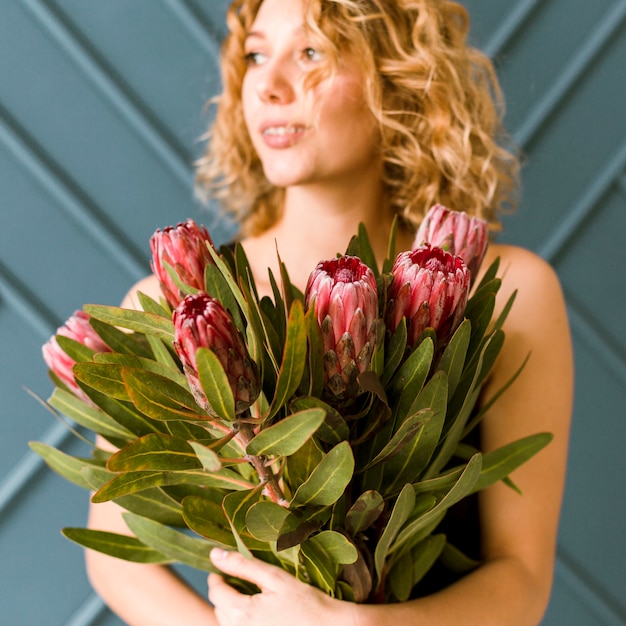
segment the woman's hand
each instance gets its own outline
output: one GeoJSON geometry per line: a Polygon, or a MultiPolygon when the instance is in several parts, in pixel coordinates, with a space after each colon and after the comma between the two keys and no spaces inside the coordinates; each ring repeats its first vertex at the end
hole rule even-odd
{"type": "Polygon", "coordinates": [[[222,576],[215,574],[209,575],[209,599],[215,608],[215,614],[221,626],[268,626],[316,626],[320,624],[335,623],[348,626],[354,623],[353,604],[330,598],[319,590],[298,580],[289,573],[279,568],[256,559],[249,560],[237,552],[230,552],[215,548],[211,553],[211,558],[215,566],[224,573],[253,583],[262,591],[252,596],[242,594],[226,583],[222,576]]]}

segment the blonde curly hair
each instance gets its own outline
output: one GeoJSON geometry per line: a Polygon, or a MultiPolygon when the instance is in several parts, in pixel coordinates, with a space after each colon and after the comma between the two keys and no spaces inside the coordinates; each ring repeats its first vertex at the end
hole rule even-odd
{"type": "MultiPolygon", "coordinates": [[[[468,45],[469,17],[462,5],[448,0],[305,0],[305,23],[309,33],[330,59],[325,75],[332,74],[342,53],[356,54],[362,68],[366,101],[379,126],[383,176],[390,205],[406,227],[415,229],[430,206],[437,203],[487,219],[494,230],[500,229],[499,214],[515,205],[518,186],[519,160],[502,124],[503,100],[495,72],[489,57],[468,45]]],[[[213,100],[218,105],[214,121],[206,136],[209,140],[205,156],[198,162],[197,181],[239,221],[243,234],[259,234],[274,224],[280,215],[284,190],[269,183],[249,137],[243,117],[241,90],[246,68],[244,41],[263,0],[234,0],[227,17],[230,33],[222,46],[222,94],[213,100]]]]}

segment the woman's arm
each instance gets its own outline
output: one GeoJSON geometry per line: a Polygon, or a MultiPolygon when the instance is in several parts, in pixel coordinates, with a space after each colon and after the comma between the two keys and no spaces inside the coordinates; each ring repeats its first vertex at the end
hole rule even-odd
{"type": "Polygon", "coordinates": [[[500,254],[503,283],[498,299],[501,307],[515,288],[519,293],[505,326],[506,340],[494,373],[485,391],[485,399],[498,390],[519,367],[529,352],[530,360],[518,379],[494,405],[483,423],[483,448],[487,451],[533,433],[548,431],[554,434],[553,442],[511,476],[524,494],[520,495],[503,484],[497,484],[480,494],[484,565],[443,591],[427,597],[396,605],[356,605],[332,600],[273,567],[260,562],[250,563],[235,553],[215,562],[224,572],[254,581],[264,592],[252,597],[240,596],[215,575],[210,576],[210,596],[221,624],[231,626],[250,624],[247,616],[253,611],[256,625],[300,625],[340,622],[357,626],[381,626],[398,623],[434,626],[533,626],[539,623],[549,600],[553,574],[559,514],[564,483],[573,389],[573,368],[570,336],[565,306],[559,283],[553,270],[534,254],[518,248],[494,246],[491,255],[500,254]]]}
{"type": "MultiPolygon", "coordinates": [[[[181,580],[167,567],[134,563],[114,558],[92,550],[86,550],[87,572],[92,585],[111,609],[130,626],[211,626],[217,624],[213,611],[207,602],[181,580]]],[[[122,517],[123,509],[113,502],[90,504],[88,524],[89,528],[124,534],[131,534],[122,517]]],[[[139,308],[135,292],[140,291],[158,299],[160,293],[156,279],[150,277],[140,282],[127,296],[121,305],[126,308],[139,308]]],[[[111,449],[110,444],[99,438],[96,443],[104,449],[111,449]]]]}

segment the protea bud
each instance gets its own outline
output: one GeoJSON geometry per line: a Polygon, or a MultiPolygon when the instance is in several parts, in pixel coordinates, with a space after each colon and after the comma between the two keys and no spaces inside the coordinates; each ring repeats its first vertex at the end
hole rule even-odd
{"type": "Polygon", "coordinates": [[[176,308],[185,295],[179,288],[167,270],[166,264],[170,265],[176,272],[182,282],[198,290],[204,290],[204,274],[206,266],[213,261],[207,245],[213,246],[212,240],[206,228],[197,224],[189,218],[187,221],[176,226],[157,230],[150,239],[150,246],[152,254],[151,266],[160,283],[163,294],[172,308],[176,308]]]}
{"type": "Polygon", "coordinates": [[[462,319],[467,302],[470,285],[470,273],[462,259],[447,252],[440,248],[427,244],[412,251],[400,253],[396,258],[392,271],[393,276],[388,291],[388,302],[386,314],[387,328],[394,332],[402,318],[406,317],[407,327],[407,346],[413,347],[425,329],[431,327],[435,330],[440,346],[448,340],[462,319]]]}
{"type": "Polygon", "coordinates": [[[358,393],[357,375],[369,368],[376,341],[376,324],[378,317],[378,303],[376,281],[373,271],[357,257],[344,256],[320,262],[309,277],[305,293],[305,305],[307,309],[314,306],[323,339],[325,378],[332,399],[342,400],[354,398],[358,393]]]}
{"type": "Polygon", "coordinates": [[[472,281],[473,281],[484,258],[488,242],[488,225],[486,221],[480,218],[470,216],[466,213],[452,210],[442,205],[436,204],[428,212],[421,223],[415,238],[413,248],[417,248],[426,243],[443,249],[453,255],[461,257],[470,271],[472,281]]]}
{"type": "Polygon", "coordinates": [[[56,334],[47,341],[42,348],[43,358],[51,372],[60,380],[77,396],[86,401],[91,402],[76,382],[73,373],[73,368],[76,362],[61,348],[55,335],[60,335],[72,339],[97,352],[110,352],[111,350],[95,331],[89,322],[90,316],[82,310],[78,310],[68,319],[62,327],[58,328],[56,334]]]}
{"type": "Polygon", "coordinates": [[[174,347],[181,361],[192,392],[200,405],[212,414],[212,409],[208,404],[199,382],[196,355],[196,351],[202,347],[209,348],[218,358],[227,376],[235,401],[235,410],[238,414],[250,407],[260,392],[260,380],[257,366],[251,358],[241,335],[237,329],[231,316],[219,301],[203,292],[186,296],[173,313],[175,336],[174,347]]]}

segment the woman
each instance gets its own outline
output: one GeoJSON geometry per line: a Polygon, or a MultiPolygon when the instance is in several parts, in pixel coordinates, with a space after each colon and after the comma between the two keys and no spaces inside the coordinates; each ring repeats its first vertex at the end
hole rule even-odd
{"type": "MultiPolygon", "coordinates": [[[[380,261],[384,257],[392,219],[400,216],[399,248],[409,249],[421,217],[435,201],[486,218],[494,228],[514,189],[516,160],[503,146],[497,111],[498,88],[489,61],[466,45],[467,16],[458,4],[439,0],[237,0],[229,13],[230,35],[224,49],[224,87],[205,159],[199,165],[199,181],[218,195],[241,222],[244,246],[261,294],[270,293],[266,268],[275,270],[277,247],[295,285],[302,289],[315,263],[345,249],[359,222],[365,223],[380,261]]],[[[334,600],[271,565],[215,549],[211,557],[222,572],[254,582],[262,592],[253,596],[241,595],[216,574],[209,577],[209,597],[214,610],[165,568],[132,564],[89,551],[87,568],[96,590],[130,624],[300,625],[333,623],[361,625],[406,623],[442,626],[464,624],[527,626],[539,623],[548,602],[552,580],[559,510],[564,479],[572,392],[572,355],[565,309],[557,277],[543,261],[521,248],[491,244],[489,257],[500,256],[503,276],[501,303],[517,288],[518,296],[506,323],[507,340],[485,394],[485,400],[509,378],[530,351],[531,360],[515,384],[498,400],[482,424],[482,449],[489,450],[538,431],[552,431],[555,440],[512,476],[525,495],[520,496],[501,483],[480,494],[481,566],[463,578],[431,594],[393,606],[360,605],[334,600]]],[[[128,533],[115,503],[91,505],[90,527],[128,533]]],[[[132,290],[123,305],[136,306],[136,290],[158,296],[158,281],[150,276],[132,290]]]]}

